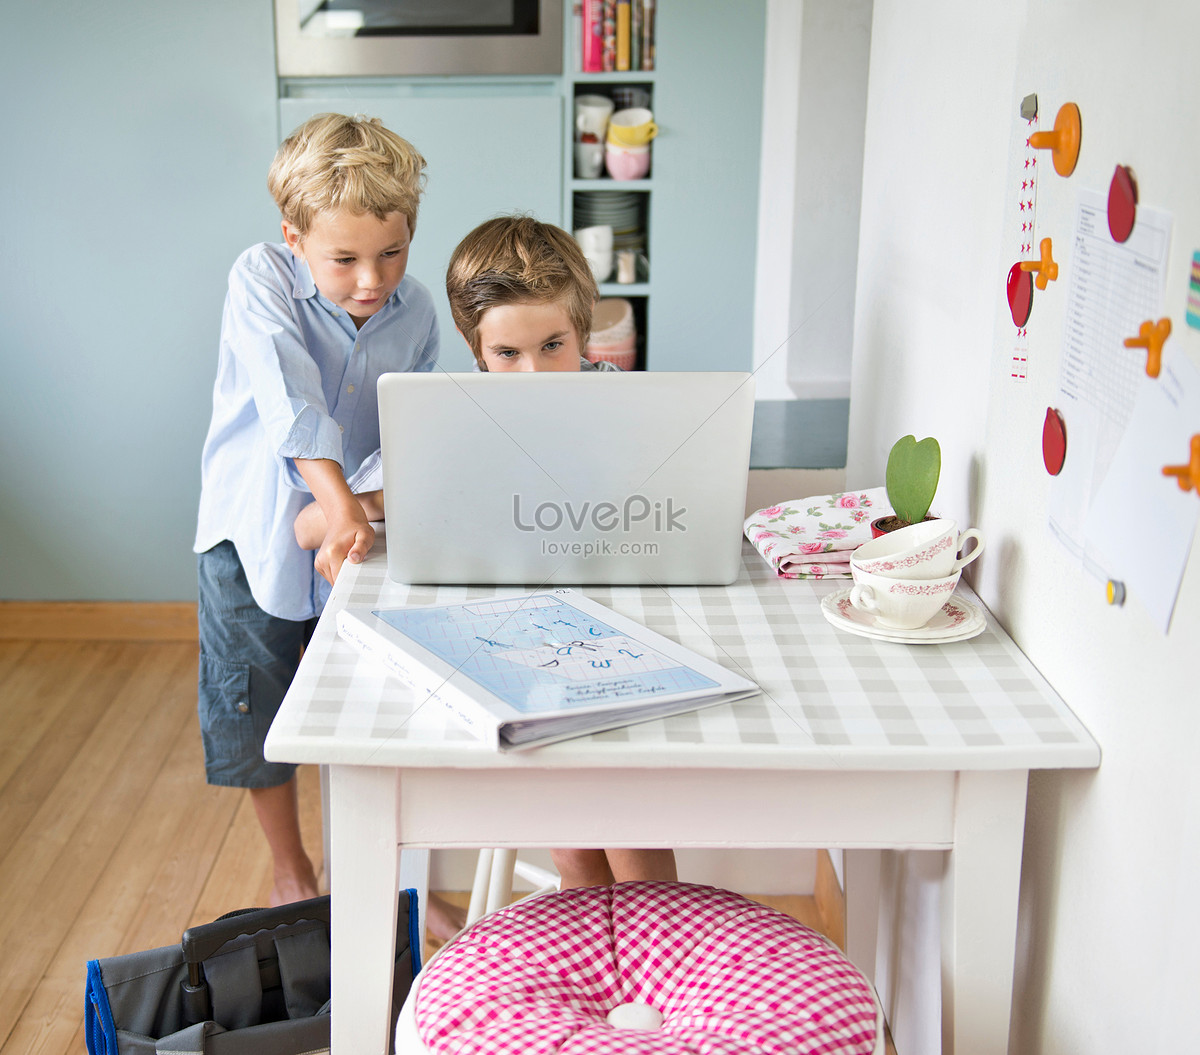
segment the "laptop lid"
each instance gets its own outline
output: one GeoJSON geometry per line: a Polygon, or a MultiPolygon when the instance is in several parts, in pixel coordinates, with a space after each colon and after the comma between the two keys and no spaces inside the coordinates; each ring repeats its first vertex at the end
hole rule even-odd
{"type": "Polygon", "coordinates": [[[743,372],[397,373],[381,375],[378,388],[389,575],[397,582],[507,584],[532,586],[586,584],[728,584],[738,577],[754,404],[754,377],[743,372]]]}

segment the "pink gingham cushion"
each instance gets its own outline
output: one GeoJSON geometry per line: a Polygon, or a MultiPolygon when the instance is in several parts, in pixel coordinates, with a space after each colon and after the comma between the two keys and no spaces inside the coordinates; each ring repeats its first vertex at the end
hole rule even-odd
{"type": "Polygon", "coordinates": [[[415,1006],[416,1030],[429,1052],[489,1055],[655,1053],[659,1055],[785,1055],[865,1055],[876,1050],[876,1010],[869,984],[829,941],[785,914],[724,890],[687,884],[638,882],[564,891],[527,900],[488,915],[443,949],[420,976],[415,1006]],[[658,1030],[613,1028],[605,1018],[615,1006],[633,1002],[649,1004],[664,1018],[658,1030]]]}

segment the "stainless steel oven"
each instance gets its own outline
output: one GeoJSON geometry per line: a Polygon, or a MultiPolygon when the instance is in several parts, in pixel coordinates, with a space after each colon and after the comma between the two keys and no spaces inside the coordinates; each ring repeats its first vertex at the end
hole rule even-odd
{"type": "Polygon", "coordinates": [[[275,0],[278,73],[283,77],[529,74],[559,74],[562,68],[563,0],[275,0]]]}

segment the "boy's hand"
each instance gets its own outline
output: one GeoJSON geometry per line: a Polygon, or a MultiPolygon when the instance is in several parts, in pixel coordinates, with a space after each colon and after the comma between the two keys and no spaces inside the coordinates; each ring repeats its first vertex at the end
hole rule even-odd
{"type": "MultiPolygon", "coordinates": [[[[318,501],[313,501],[303,508],[294,523],[294,533],[300,548],[307,550],[318,550],[324,541],[328,526],[324,514],[318,501]]],[[[382,491],[361,492],[355,496],[369,522],[380,521],[384,519],[382,491]]]]}
{"type": "MultiPolygon", "coordinates": [[[[319,573],[333,584],[344,561],[360,564],[374,543],[375,533],[367,518],[367,514],[357,497],[351,493],[338,463],[327,459],[295,459],[296,469],[309,485],[326,524],[324,535],[315,557],[315,566],[319,573]]],[[[298,517],[297,528],[301,527],[298,517]]]]}
{"type": "Polygon", "coordinates": [[[347,560],[354,564],[361,563],[374,543],[375,534],[359,504],[355,501],[346,507],[345,514],[331,520],[323,541],[315,556],[315,565],[319,573],[332,584],[336,579],[342,565],[347,560]]]}

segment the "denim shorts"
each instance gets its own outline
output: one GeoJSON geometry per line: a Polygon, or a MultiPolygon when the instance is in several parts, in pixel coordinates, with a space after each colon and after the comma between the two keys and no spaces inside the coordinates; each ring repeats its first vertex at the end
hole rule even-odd
{"type": "Polygon", "coordinates": [[[291,621],[268,615],[254,600],[233,542],[225,541],[197,556],[199,646],[198,709],[205,759],[206,777],[208,784],[249,788],[266,788],[286,783],[295,772],[295,765],[267,762],[263,755],[265,737],[299,664],[300,656],[315,627],[317,620],[291,621]]]}

